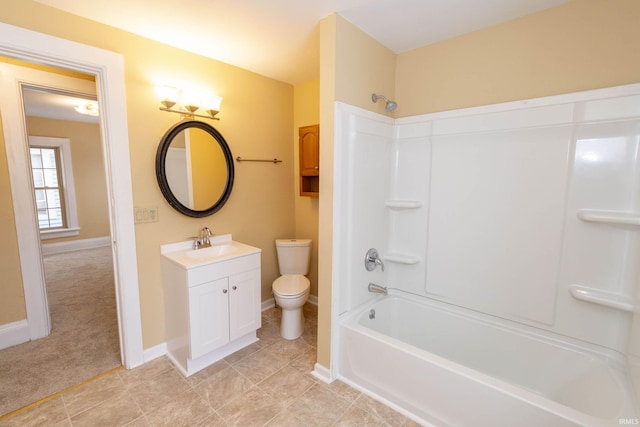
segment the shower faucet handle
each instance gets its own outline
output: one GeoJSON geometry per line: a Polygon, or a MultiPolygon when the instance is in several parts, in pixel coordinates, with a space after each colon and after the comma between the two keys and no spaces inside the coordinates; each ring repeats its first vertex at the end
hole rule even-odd
{"type": "Polygon", "coordinates": [[[377,266],[381,266],[381,271],[384,271],[384,265],[383,261],[379,257],[377,249],[371,248],[366,253],[364,261],[365,267],[367,271],[373,271],[377,266]]]}

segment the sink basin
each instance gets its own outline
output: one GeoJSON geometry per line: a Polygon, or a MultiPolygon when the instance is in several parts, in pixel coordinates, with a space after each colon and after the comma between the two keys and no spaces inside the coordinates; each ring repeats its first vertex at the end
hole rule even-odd
{"type": "Polygon", "coordinates": [[[190,251],[185,254],[190,258],[199,259],[217,257],[229,254],[235,252],[239,249],[231,244],[222,244],[218,245],[213,245],[209,247],[190,251]]]}
{"type": "Polygon", "coordinates": [[[172,261],[184,269],[197,268],[197,267],[214,263],[225,262],[232,259],[256,253],[261,253],[260,249],[233,240],[231,234],[226,234],[212,237],[210,247],[193,250],[193,240],[161,245],[161,256],[172,261]]]}

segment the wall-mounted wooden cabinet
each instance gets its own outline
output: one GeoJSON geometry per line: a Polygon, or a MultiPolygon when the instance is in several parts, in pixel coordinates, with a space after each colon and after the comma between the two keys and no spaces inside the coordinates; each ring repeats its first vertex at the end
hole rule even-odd
{"type": "Polygon", "coordinates": [[[299,127],[299,144],[300,188],[300,196],[319,197],[319,191],[319,125],[299,127]]]}

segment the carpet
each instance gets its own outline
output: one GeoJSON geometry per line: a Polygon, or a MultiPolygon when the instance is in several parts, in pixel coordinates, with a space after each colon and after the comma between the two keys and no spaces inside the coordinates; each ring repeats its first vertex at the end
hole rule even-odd
{"type": "Polygon", "coordinates": [[[110,246],[92,249],[44,256],[44,262],[47,292],[53,332],[47,337],[8,348],[0,351],[0,415],[13,411],[121,365],[112,255],[110,246]]]}

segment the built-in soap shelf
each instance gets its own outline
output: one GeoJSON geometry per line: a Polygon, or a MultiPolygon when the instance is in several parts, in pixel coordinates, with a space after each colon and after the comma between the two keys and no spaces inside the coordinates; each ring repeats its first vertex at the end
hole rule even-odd
{"type": "Polygon", "coordinates": [[[416,256],[404,254],[396,253],[390,253],[382,256],[382,259],[389,262],[402,264],[411,265],[416,264],[420,262],[420,258],[416,256]]]}
{"type": "Polygon", "coordinates": [[[601,290],[580,285],[569,285],[569,290],[572,296],[577,299],[588,302],[605,306],[627,312],[632,312],[636,309],[633,301],[630,297],[617,293],[601,290]]]}
{"type": "Polygon", "coordinates": [[[392,209],[416,209],[421,207],[425,204],[421,201],[415,200],[385,200],[385,206],[392,209]]]}
{"type": "Polygon", "coordinates": [[[607,210],[579,209],[577,212],[577,216],[580,220],[588,222],[601,223],[616,225],[633,226],[640,227],[640,212],[611,211],[607,210]]]}

